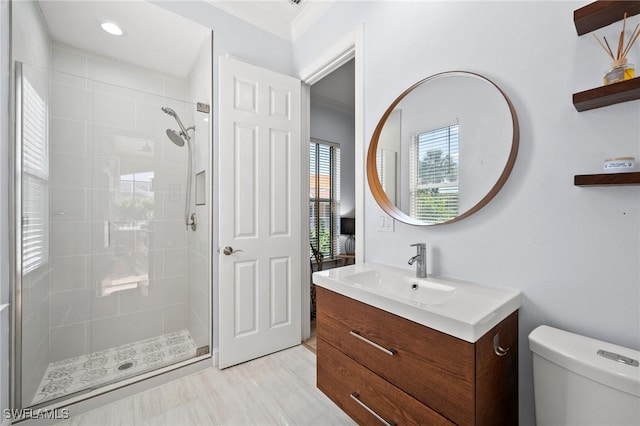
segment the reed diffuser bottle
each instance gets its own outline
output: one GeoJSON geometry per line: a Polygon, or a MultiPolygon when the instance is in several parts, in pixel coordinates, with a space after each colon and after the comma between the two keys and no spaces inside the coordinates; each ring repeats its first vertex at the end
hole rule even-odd
{"type": "Polygon", "coordinates": [[[635,70],[633,64],[628,63],[627,56],[631,48],[640,35],[640,23],[636,26],[625,46],[625,34],[627,13],[625,12],[623,19],[623,27],[619,37],[617,49],[615,56],[605,36],[604,38],[604,45],[594,33],[594,36],[600,45],[605,51],[612,61],[611,66],[604,74],[603,81],[604,85],[610,84],[631,79],[635,77],[635,70]]]}
{"type": "Polygon", "coordinates": [[[603,81],[604,85],[612,84],[613,83],[630,79],[634,78],[635,74],[634,64],[629,64],[626,57],[612,61],[611,66],[604,75],[603,81]]]}

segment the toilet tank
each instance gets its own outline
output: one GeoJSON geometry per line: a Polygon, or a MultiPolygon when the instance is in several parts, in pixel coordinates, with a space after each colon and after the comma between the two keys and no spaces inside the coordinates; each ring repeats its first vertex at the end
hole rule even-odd
{"type": "Polygon", "coordinates": [[[640,368],[637,363],[640,359],[640,352],[546,326],[539,326],[529,336],[529,343],[533,358],[534,393],[536,422],[537,426],[557,426],[566,425],[585,426],[590,425],[605,426],[640,425],[640,368]]]}

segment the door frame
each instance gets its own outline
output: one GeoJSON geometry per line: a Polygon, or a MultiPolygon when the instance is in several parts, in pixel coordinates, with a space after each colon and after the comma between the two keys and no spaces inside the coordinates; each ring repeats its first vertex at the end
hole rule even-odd
{"type": "MultiPolygon", "coordinates": [[[[365,183],[364,166],[365,162],[364,131],[364,26],[362,23],[341,40],[328,49],[311,64],[300,71],[298,77],[302,81],[301,120],[301,141],[310,141],[310,86],[317,82],[350,60],[355,58],[355,111],[354,115],[355,187],[356,233],[356,263],[362,263],[364,259],[364,201],[365,183]]],[[[301,252],[304,253],[309,250],[308,190],[309,186],[309,143],[303,143],[301,153],[302,173],[303,177],[302,188],[302,209],[303,217],[301,223],[301,252]]],[[[302,339],[306,340],[310,335],[310,286],[302,285],[302,339]]],[[[302,261],[302,283],[306,282],[311,273],[309,262],[302,261]]]]}

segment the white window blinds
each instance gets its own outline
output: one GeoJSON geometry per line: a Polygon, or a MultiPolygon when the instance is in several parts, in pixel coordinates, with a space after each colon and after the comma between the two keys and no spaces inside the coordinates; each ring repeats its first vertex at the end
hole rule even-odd
{"type": "Polygon", "coordinates": [[[411,137],[410,162],[410,216],[429,223],[440,223],[454,218],[458,215],[459,203],[458,169],[459,165],[458,137],[458,124],[421,133],[411,137]]]}
{"type": "Polygon", "coordinates": [[[49,227],[48,218],[49,188],[49,175],[48,150],[46,132],[46,104],[27,79],[23,79],[22,96],[23,119],[22,124],[22,227],[22,266],[24,275],[49,262],[48,261],[49,227]]]}
{"type": "Polygon", "coordinates": [[[326,257],[332,257],[339,253],[340,171],[340,149],[338,145],[314,140],[310,143],[310,157],[309,161],[310,179],[309,204],[310,238],[311,246],[318,250],[326,257]]]}

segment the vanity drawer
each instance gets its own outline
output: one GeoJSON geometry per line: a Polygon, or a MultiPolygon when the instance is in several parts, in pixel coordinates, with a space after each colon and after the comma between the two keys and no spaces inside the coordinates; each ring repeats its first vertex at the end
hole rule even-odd
{"type": "Polygon", "coordinates": [[[317,287],[317,322],[318,338],[323,339],[351,358],[454,422],[463,425],[474,425],[475,391],[475,354],[474,345],[320,287],[317,287]]]}
{"type": "Polygon", "coordinates": [[[318,388],[331,398],[339,407],[360,424],[378,424],[384,421],[390,424],[401,425],[405,424],[424,425],[453,425],[453,423],[354,361],[318,337],[317,346],[317,368],[318,388]]]}

